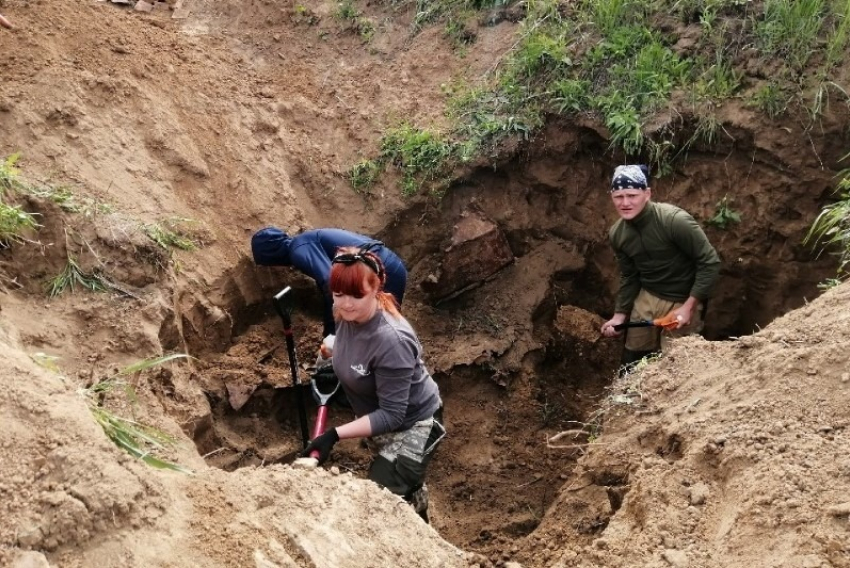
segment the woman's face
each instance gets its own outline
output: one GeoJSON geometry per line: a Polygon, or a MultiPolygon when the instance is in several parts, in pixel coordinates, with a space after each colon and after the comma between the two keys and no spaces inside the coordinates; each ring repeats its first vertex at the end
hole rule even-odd
{"type": "Polygon", "coordinates": [[[368,282],[365,282],[363,288],[365,293],[363,297],[357,298],[356,296],[333,292],[333,298],[334,308],[337,314],[342,320],[355,323],[364,323],[370,319],[374,314],[377,308],[377,290],[371,287],[368,282]]]}

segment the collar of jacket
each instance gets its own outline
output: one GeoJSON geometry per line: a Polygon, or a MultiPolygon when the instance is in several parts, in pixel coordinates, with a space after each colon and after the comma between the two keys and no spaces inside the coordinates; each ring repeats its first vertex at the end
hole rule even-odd
{"type": "Polygon", "coordinates": [[[648,225],[653,217],[654,217],[655,203],[651,201],[648,201],[644,208],[644,209],[634,218],[625,222],[637,229],[642,229],[648,225]]]}

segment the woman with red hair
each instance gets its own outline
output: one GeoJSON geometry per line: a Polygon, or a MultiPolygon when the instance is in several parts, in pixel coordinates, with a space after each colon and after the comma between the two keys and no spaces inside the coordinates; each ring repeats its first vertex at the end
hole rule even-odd
{"type": "Polygon", "coordinates": [[[305,456],[318,449],[320,464],[328,458],[334,445],[341,439],[364,438],[377,455],[369,470],[369,478],[413,504],[416,511],[427,522],[427,490],[424,485],[426,470],[436,448],[445,435],[442,420],[442,402],[438,387],[422,361],[422,347],[413,328],[401,314],[392,294],[383,291],[387,273],[380,258],[372,252],[356,248],[342,248],[334,258],[330,276],[330,288],[333,297],[336,334],[332,357],[334,370],[357,418],[351,422],[332,428],[312,441],[303,452],[305,456]]]}

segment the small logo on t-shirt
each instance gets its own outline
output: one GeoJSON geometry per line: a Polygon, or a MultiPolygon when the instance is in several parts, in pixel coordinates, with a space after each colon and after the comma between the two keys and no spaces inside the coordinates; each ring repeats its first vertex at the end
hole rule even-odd
{"type": "Polygon", "coordinates": [[[368,374],[368,370],[364,368],[365,367],[361,364],[357,364],[359,365],[351,365],[350,368],[361,376],[365,376],[368,374]]]}

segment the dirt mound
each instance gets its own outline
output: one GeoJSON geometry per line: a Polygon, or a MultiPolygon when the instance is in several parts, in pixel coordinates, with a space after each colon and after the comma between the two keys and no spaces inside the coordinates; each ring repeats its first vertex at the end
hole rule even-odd
{"type": "Polygon", "coordinates": [[[781,318],[757,334],[720,344],[689,337],[676,343],[670,355],[625,378],[611,396],[627,391],[640,394],[610,406],[604,418],[604,434],[587,448],[573,480],[563,488],[533,538],[538,542],[569,542],[561,551],[550,546],[548,553],[526,546],[522,556],[531,565],[631,567],[635,566],[850,566],[846,537],[850,472],[846,448],[850,415],[844,400],[850,386],[849,359],[845,338],[850,331],[850,318],[845,307],[850,299],[850,286],[844,284],[808,305],[781,318]]]}
{"type": "MultiPolygon", "coordinates": [[[[0,438],[0,483],[4,523],[0,529],[0,565],[7,566],[45,557],[19,554],[26,549],[49,554],[51,565],[70,567],[100,565],[119,566],[297,566],[353,567],[396,565],[402,557],[404,565],[423,567],[466,566],[475,558],[446,543],[399,498],[351,475],[317,470],[296,470],[284,465],[242,469],[232,475],[206,465],[188,444],[172,457],[197,471],[192,474],[158,472],[123,452],[105,438],[75,386],[66,378],[36,366],[4,328],[0,348],[5,365],[0,401],[3,426],[0,438]]],[[[176,425],[161,417],[156,427],[179,434],[176,425]]]]}

